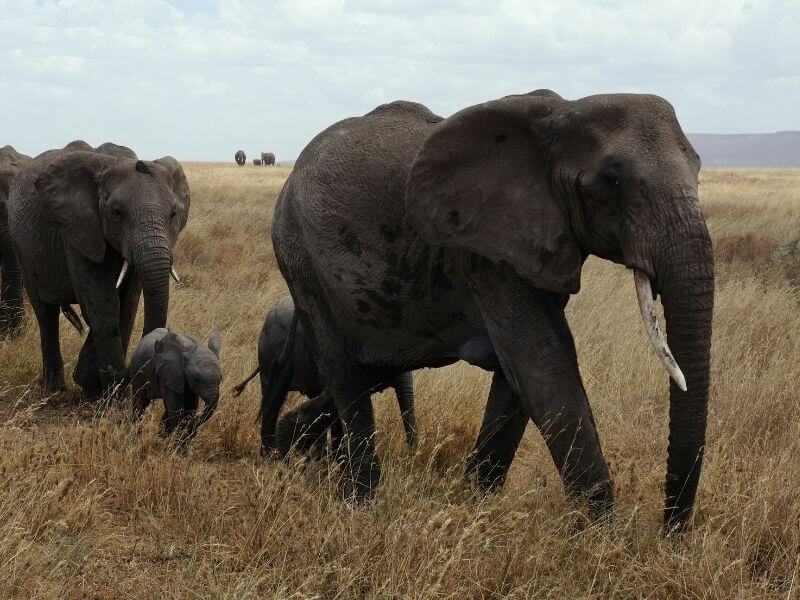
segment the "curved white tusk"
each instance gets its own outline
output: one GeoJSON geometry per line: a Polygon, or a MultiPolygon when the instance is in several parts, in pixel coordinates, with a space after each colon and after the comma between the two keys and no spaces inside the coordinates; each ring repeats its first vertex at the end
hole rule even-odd
{"type": "Polygon", "coordinates": [[[123,282],[127,273],[129,265],[126,259],[124,262],[116,284],[116,288],[119,289],[123,282]]]}
{"type": "Polygon", "coordinates": [[[685,377],[673,356],[660,330],[653,302],[652,290],[649,276],[638,269],[634,269],[634,280],[640,309],[646,330],[651,343],[665,368],[671,377],[682,391],[687,391],[685,377]]]}
{"type": "Polygon", "coordinates": [[[171,267],[170,274],[175,281],[175,282],[179,284],[181,283],[177,273],[174,268],[175,267],[171,267]]]}

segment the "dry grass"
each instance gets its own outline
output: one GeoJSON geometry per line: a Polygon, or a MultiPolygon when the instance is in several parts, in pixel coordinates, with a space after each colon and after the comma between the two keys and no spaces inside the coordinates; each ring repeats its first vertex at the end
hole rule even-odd
{"type": "MultiPolygon", "coordinates": [[[[622,598],[800,598],[800,348],[799,273],[800,171],[704,171],[700,193],[716,248],[719,275],[713,349],[713,381],[707,455],[693,528],[681,539],[663,539],[660,532],[667,424],[666,376],[648,346],[637,312],[630,275],[619,267],[591,259],[584,271],[583,290],[568,306],[584,377],[615,482],[617,509],[612,524],[590,524],[565,502],[559,479],[537,431],[529,427],[503,492],[480,500],[462,483],[461,474],[479,424],[488,387],[488,375],[463,365],[419,373],[415,383],[422,442],[414,456],[406,450],[395,400],[376,397],[379,448],[385,477],[375,502],[353,510],[336,499],[335,483],[324,465],[264,464],[257,455],[257,383],[238,399],[224,394],[219,412],[197,437],[187,457],[174,456],[156,434],[156,410],[136,429],[113,410],[99,416],[94,406],[77,403],[75,393],[45,398],[33,383],[39,372],[38,333],[29,311],[23,338],[0,344],[0,598],[313,598],[413,597],[622,598]]],[[[269,236],[270,213],[287,170],[212,164],[186,164],[193,202],[189,224],[176,249],[176,264],[185,283],[173,289],[170,327],[204,336],[213,325],[223,330],[223,364],[228,390],[255,365],[255,342],[267,307],[286,290],[274,263],[269,236]]],[[[72,367],[81,339],[64,325],[64,355],[72,367]]]]}

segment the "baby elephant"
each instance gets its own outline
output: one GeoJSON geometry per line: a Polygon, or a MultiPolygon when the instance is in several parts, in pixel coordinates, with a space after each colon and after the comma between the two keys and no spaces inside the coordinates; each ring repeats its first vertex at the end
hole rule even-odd
{"type": "Polygon", "coordinates": [[[181,429],[177,447],[183,452],[199,427],[213,415],[219,399],[219,388],[222,377],[219,361],[221,338],[219,331],[211,330],[207,346],[194,337],[162,328],[157,328],[142,338],[133,351],[129,368],[134,397],[133,406],[135,418],[140,418],[152,399],[163,398],[165,409],[162,419],[162,435],[170,435],[177,428],[181,429]],[[201,415],[197,416],[198,396],[204,400],[204,409],[201,415]]]}
{"type": "MultiPolygon", "coordinates": [[[[291,376],[288,391],[297,391],[311,399],[286,414],[278,425],[277,448],[281,455],[285,456],[293,445],[300,450],[319,450],[329,427],[335,450],[342,435],[341,426],[333,399],[327,390],[323,390],[313,352],[303,331],[302,324],[298,324],[294,338],[291,376]]],[[[258,356],[259,366],[243,381],[233,389],[237,396],[256,375],[260,374],[262,399],[269,398],[270,384],[268,374],[273,363],[282,353],[288,336],[295,309],[291,296],[285,296],[276,302],[268,312],[261,331],[258,343],[258,356]]],[[[417,442],[417,431],[414,410],[413,383],[412,374],[407,371],[374,391],[389,387],[394,388],[400,409],[408,445],[414,447],[417,442]]],[[[276,406],[270,411],[277,417],[280,406],[276,406]]]]}

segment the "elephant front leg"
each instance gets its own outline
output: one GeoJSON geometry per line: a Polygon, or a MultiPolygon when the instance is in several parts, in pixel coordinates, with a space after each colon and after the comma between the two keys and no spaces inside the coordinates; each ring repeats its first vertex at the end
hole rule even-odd
{"type": "Polygon", "coordinates": [[[102,264],[97,264],[81,257],[71,257],[69,265],[74,287],[79,291],[78,297],[83,316],[89,327],[89,333],[81,351],[73,373],[74,380],[88,397],[98,397],[114,385],[120,378],[118,374],[125,373],[123,341],[120,329],[120,309],[119,300],[112,273],[102,264]]]}
{"type": "Polygon", "coordinates": [[[543,435],[554,462],[561,476],[568,495],[587,497],[592,514],[602,514],[611,508],[613,500],[609,471],[602,452],[594,421],[579,373],[573,340],[564,313],[564,299],[561,295],[543,292],[533,288],[508,268],[501,266],[482,270],[474,280],[473,288],[499,360],[512,391],[519,395],[526,410],[543,435]]]}
{"type": "Polygon", "coordinates": [[[474,449],[467,462],[466,475],[468,479],[474,477],[478,486],[483,490],[491,491],[503,485],[526,426],[530,419],[519,398],[512,390],[503,372],[499,371],[494,374],[484,417],[474,449]]]}

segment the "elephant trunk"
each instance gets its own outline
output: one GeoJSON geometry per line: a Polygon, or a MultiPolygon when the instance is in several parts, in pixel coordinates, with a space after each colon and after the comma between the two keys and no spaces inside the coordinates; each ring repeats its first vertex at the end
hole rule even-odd
{"type": "Polygon", "coordinates": [[[654,266],[665,314],[668,344],[685,377],[685,392],[674,379],[670,381],[670,413],[664,525],[666,530],[683,529],[691,516],[701,470],[705,440],[710,371],[710,354],[714,297],[714,274],[711,242],[704,224],[700,221],[702,227],[697,227],[693,234],[678,242],[673,240],[664,245],[654,266]]]}
{"type": "Polygon", "coordinates": [[[169,282],[172,260],[171,249],[164,239],[161,244],[156,245],[152,244],[145,246],[136,259],[135,263],[143,293],[145,310],[144,319],[143,336],[157,328],[166,326],[169,297],[169,282]]]}

